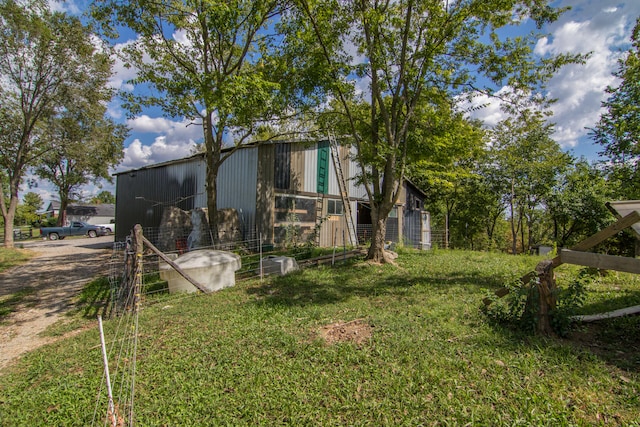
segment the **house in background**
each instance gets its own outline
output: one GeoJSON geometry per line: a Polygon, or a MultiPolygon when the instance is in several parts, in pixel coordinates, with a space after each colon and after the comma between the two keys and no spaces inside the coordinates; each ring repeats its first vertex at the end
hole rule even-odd
{"type": "Polygon", "coordinates": [[[66,209],[66,222],[82,221],[92,225],[100,225],[114,223],[115,221],[115,204],[97,204],[95,205],[69,205],[66,209]]]}
{"type": "MultiPolygon", "coordinates": [[[[235,225],[231,231],[237,240],[251,240],[260,237],[266,244],[278,244],[294,238],[301,244],[312,237],[319,246],[365,243],[371,235],[371,216],[366,190],[355,180],[360,168],[351,159],[349,148],[331,144],[327,141],[281,141],[246,145],[234,152],[220,167],[217,180],[217,205],[220,213],[232,211],[235,225]]],[[[158,242],[168,220],[182,214],[176,212],[194,212],[206,209],[206,166],[204,152],[192,156],[115,174],[116,178],[116,240],[123,241],[135,224],[141,224],[150,240],[158,242]]],[[[387,240],[398,242],[402,239],[406,244],[427,249],[430,243],[424,239],[430,236],[422,230],[428,230],[428,214],[422,210],[424,194],[411,184],[405,181],[398,202],[391,215],[387,229],[387,240]],[[405,218],[411,222],[405,230],[405,218]]],[[[175,224],[190,222],[189,215],[185,214],[175,224]]],[[[175,244],[182,238],[176,235],[175,244]]],[[[184,233],[189,234],[190,223],[184,233]]],[[[175,246],[162,249],[174,250],[175,246]]]]}
{"type": "Polygon", "coordinates": [[[58,217],[61,205],[59,201],[52,200],[43,211],[38,211],[37,213],[42,216],[46,218],[54,218],[58,217]]]}

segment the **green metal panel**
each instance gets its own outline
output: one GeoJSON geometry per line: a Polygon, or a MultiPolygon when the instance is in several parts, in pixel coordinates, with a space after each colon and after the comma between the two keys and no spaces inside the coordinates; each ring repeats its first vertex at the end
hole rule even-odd
{"type": "Polygon", "coordinates": [[[329,178],[329,141],[322,141],[318,143],[318,154],[317,177],[317,193],[324,194],[328,194],[329,178]]]}

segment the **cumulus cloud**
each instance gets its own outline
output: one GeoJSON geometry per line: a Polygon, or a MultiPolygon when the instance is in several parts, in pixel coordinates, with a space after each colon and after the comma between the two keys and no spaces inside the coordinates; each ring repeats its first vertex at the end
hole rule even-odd
{"type": "Polygon", "coordinates": [[[608,1],[604,2],[573,2],[573,10],[568,14],[570,19],[557,23],[552,30],[551,37],[541,40],[536,47],[535,52],[542,56],[549,54],[568,53],[589,53],[590,57],[584,65],[571,65],[563,68],[548,84],[549,96],[559,101],[553,106],[554,115],[552,120],[556,123],[556,140],[566,149],[589,143],[586,139],[589,129],[595,126],[601,114],[601,104],[606,98],[605,88],[619,83],[612,74],[616,69],[617,62],[629,40],[631,30],[640,8],[634,4],[620,4],[608,1]]]}
{"type": "Polygon", "coordinates": [[[165,136],[158,136],[152,144],[148,145],[144,145],[139,139],[135,139],[124,151],[124,158],[118,168],[119,171],[137,168],[148,165],[186,157],[192,153],[196,143],[192,140],[186,141],[179,143],[168,143],[165,136]]]}
{"type": "Polygon", "coordinates": [[[118,53],[135,42],[135,40],[131,40],[117,44],[113,47],[117,54],[114,57],[113,74],[109,82],[109,86],[115,89],[129,92],[134,90],[133,85],[128,82],[136,77],[137,71],[135,67],[127,66],[118,53]]]}
{"type": "MultiPolygon", "coordinates": [[[[552,109],[554,114],[551,119],[556,125],[554,138],[565,148],[574,148],[579,151],[580,146],[590,147],[591,143],[588,137],[589,128],[593,128],[599,119],[601,112],[601,104],[606,98],[605,88],[619,84],[617,80],[612,74],[617,68],[617,62],[628,45],[631,32],[636,19],[640,14],[640,2],[623,2],[591,0],[565,0],[559,5],[572,7],[570,11],[561,16],[560,20],[547,28],[549,35],[539,40],[535,48],[535,53],[540,56],[556,55],[561,53],[582,54],[591,54],[585,64],[577,64],[564,67],[550,81],[547,87],[549,97],[557,100],[552,109]]],[[[504,118],[497,102],[486,97],[478,97],[471,103],[464,103],[463,108],[486,106],[472,111],[471,116],[481,119],[490,126],[504,118]]]]}
{"type": "Polygon", "coordinates": [[[80,15],[82,12],[81,7],[77,5],[75,1],[69,0],[64,1],[49,0],[49,6],[52,11],[65,12],[74,15],[80,15]]]}
{"type": "Polygon", "coordinates": [[[124,149],[124,158],[117,170],[125,170],[161,162],[182,158],[191,154],[198,141],[202,140],[202,127],[194,124],[188,120],[176,121],[161,117],[151,117],[147,115],[142,115],[127,121],[127,125],[133,133],[142,135],[134,140],[124,149]],[[156,134],[151,143],[143,142],[142,138],[150,134],[156,134]]]}

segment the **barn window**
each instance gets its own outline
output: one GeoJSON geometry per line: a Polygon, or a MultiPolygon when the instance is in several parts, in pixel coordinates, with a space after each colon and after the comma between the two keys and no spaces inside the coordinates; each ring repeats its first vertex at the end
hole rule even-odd
{"type": "Polygon", "coordinates": [[[328,201],[327,212],[328,215],[343,215],[344,213],[344,209],[343,202],[338,200],[329,199],[328,201]]]}
{"type": "Polygon", "coordinates": [[[421,201],[418,199],[416,199],[415,202],[415,208],[416,210],[420,210],[421,208],[421,201]]]}

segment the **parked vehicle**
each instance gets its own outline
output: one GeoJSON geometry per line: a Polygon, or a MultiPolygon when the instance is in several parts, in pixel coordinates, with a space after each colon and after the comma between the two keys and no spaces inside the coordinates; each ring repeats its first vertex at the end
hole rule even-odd
{"type": "Polygon", "coordinates": [[[41,235],[43,239],[55,240],[62,239],[68,236],[74,236],[85,235],[91,238],[99,236],[107,235],[108,231],[103,227],[89,224],[82,222],[73,222],[67,227],[44,227],[40,229],[41,235]]]}
{"type": "Polygon", "coordinates": [[[95,224],[98,226],[105,228],[108,232],[109,234],[113,234],[115,231],[115,223],[109,223],[107,224],[95,224]]]}

